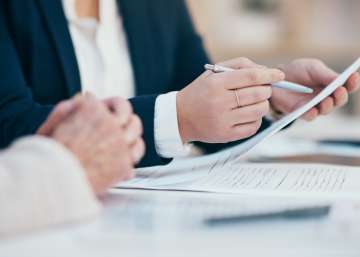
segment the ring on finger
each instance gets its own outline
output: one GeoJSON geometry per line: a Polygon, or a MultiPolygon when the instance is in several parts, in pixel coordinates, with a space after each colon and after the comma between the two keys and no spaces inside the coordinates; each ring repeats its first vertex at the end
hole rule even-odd
{"type": "Polygon", "coordinates": [[[236,98],[237,104],[237,108],[240,108],[241,107],[240,102],[239,94],[238,93],[238,89],[235,89],[234,91],[236,98]]]}

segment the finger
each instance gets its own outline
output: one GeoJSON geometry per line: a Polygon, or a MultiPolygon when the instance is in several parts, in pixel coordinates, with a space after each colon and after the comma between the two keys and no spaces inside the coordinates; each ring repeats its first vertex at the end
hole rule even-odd
{"type": "Polygon", "coordinates": [[[322,101],[318,106],[319,114],[322,115],[326,115],[330,113],[334,110],[334,99],[332,97],[328,97],[322,101]]]}
{"type": "Polygon", "coordinates": [[[132,116],[129,123],[125,129],[125,141],[129,144],[131,145],[132,144],[139,138],[140,138],[143,132],[142,124],[140,119],[138,116],[134,115],[132,115],[132,116]]]}
{"type": "Polygon", "coordinates": [[[105,105],[108,107],[111,112],[117,116],[121,126],[125,126],[129,121],[133,112],[132,106],[131,106],[130,102],[124,99],[116,97],[117,98],[111,98],[104,100],[105,105]]]}
{"type": "Polygon", "coordinates": [[[218,85],[223,85],[225,88],[230,90],[235,89],[245,88],[246,87],[270,84],[283,80],[285,78],[285,74],[281,71],[276,69],[267,69],[252,68],[246,69],[237,70],[230,72],[225,72],[217,74],[213,74],[214,83],[218,85]]]}
{"type": "Polygon", "coordinates": [[[224,62],[217,64],[219,65],[235,69],[252,68],[265,68],[265,66],[260,65],[247,58],[243,57],[238,58],[234,59],[224,62]]]}
{"type": "Polygon", "coordinates": [[[229,142],[231,141],[235,141],[243,139],[248,138],[256,134],[260,128],[262,123],[262,119],[257,121],[245,124],[238,125],[233,127],[232,130],[231,136],[229,138],[229,142]]]}
{"type": "Polygon", "coordinates": [[[66,119],[75,108],[75,103],[71,100],[67,100],[69,101],[60,102],[62,103],[58,104],[50,115],[45,123],[38,129],[37,134],[45,136],[49,136],[51,135],[53,130],[65,119],[66,119]]]}
{"type": "Polygon", "coordinates": [[[314,120],[318,117],[319,113],[319,110],[317,108],[313,108],[310,110],[302,116],[302,119],[309,121],[313,121],[314,120]]]}
{"type": "Polygon", "coordinates": [[[271,97],[272,93],[272,89],[270,85],[268,86],[257,86],[240,89],[235,92],[235,91],[230,93],[233,94],[234,102],[233,109],[239,107],[238,105],[242,106],[240,107],[251,105],[258,103],[260,103],[267,100],[271,97]]]}
{"type": "Polygon", "coordinates": [[[357,72],[356,72],[349,78],[345,86],[347,89],[349,93],[353,93],[360,89],[360,74],[357,72]]]}
{"type": "Polygon", "coordinates": [[[131,152],[133,163],[136,164],[141,160],[145,153],[145,144],[143,140],[142,139],[138,139],[135,143],[131,148],[131,152]]]}
{"type": "Polygon", "coordinates": [[[84,91],[83,98],[89,99],[93,100],[98,98],[91,92],[87,91],[85,93],[84,91]]]}
{"type": "Polygon", "coordinates": [[[256,121],[261,119],[268,114],[270,109],[270,105],[268,101],[263,101],[263,102],[256,104],[243,107],[231,111],[231,124],[233,125],[237,125],[244,124],[256,121]]]}
{"type": "Polygon", "coordinates": [[[349,100],[349,96],[348,92],[345,87],[339,87],[333,94],[334,101],[335,103],[335,107],[341,107],[345,105],[348,101],[349,100]]]}
{"type": "Polygon", "coordinates": [[[84,108],[89,108],[93,110],[102,114],[106,113],[110,113],[109,112],[106,105],[96,97],[93,93],[87,92],[82,96],[84,97],[79,98],[79,105],[84,108]]]}
{"type": "Polygon", "coordinates": [[[324,86],[329,84],[335,80],[338,76],[338,73],[337,73],[333,70],[320,61],[313,61],[308,67],[308,71],[309,71],[312,82],[315,84],[324,86]]]}

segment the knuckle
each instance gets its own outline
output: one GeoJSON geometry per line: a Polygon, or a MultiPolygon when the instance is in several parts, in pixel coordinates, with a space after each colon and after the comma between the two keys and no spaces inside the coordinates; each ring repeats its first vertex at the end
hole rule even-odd
{"type": "Polygon", "coordinates": [[[324,62],[318,59],[314,58],[313,58],[309,60],[311,61],[309,62],[311,62],[315,65],[325,65],[324,62]]]}
{"type": "Polygon", "coordinates": [[[261,119],[256,122],[255,123],[255,128],[256,132],[261,128],[262,124],[262,119],[261,119]]]}
{"type": "Polygon", "coordinates": [[[272,91],[273,93],[272,88],[273,87],[269,86],[267,87],[266,87],[265,91],[266,89],[266,99],[270,99],[272,96],[272,91]]]}
{"type": "Polygon", "coordinates": [[[272,90],[270,86],[264,86],[259,90],[257,90],[253,92],[253,96],[252,96],[255,103],[259,103],[260,102],[265,101],[271,98],[272,94],[272,90]]]}
{"type": "Polygon", "coordinates": [[[264,102],[260,103],[258,108],[256,108],[254,112],[256,112],[253,114],[257,116],[255,117],[259,117],[259,118],[264,116],[269,113],[270,109],[270,106],[269,101],[262,101],[264,102]]]}
{"type": "Polygon", "coordinates": [[[133,113],[133,108],[131,104],[128,100],[121,98],[121,101],[124,107],[123,107],[127,113],[133,113]]]}
{"type": "Polygon", "coordinates": [[[247,137],[250,137],[256,134],[260,128],[262,123],[262,121],[260,120],[258,121],[257,121],[253,124],[250,126],[249,127],[247,130],[247,137]]]}
{"type": "Polygon", "coordinates": [[[238,60],[240,62],[251,62],[251,60],[249,58],[245,57],[239,57],[238,60]]]}
{"type": "Polygon", "coordinates": [[[268,82],[273,82],[283,80],[285,79],[285,75],[282,71],[278,70],[273,70],[271,73],[270,78],[268,79],[272,80],[268,82]]]}
{"type": "Polygon", "coordinates": [[[239,57],[241,58],[237,58],[239,59],[237,60],[240,65],[246,65],[254,63],[248,58],[244,57],[239,57]]]}
{"type": "Polygon", "coordinates": [[[263,102],[263,108],[262,106],[263,110],[263,116],[268,114],[270,111],[270,102],[267,100],[263,102]]]}
{"type": "Polygon", "coordinates": [[[259,90],[254,90],[252,95],[253,101],[253,103],[261,102],[261,101],[265,100],[266,94],[266,92],[262,90],[261,91],[259,90]]]}
{"type": "Polygon", "coordinates": [[[258,72],[251,70],[253,71],[248,71],[247,76],[248,80],[252,83],[256,84],[260,77],[258,72]]]}

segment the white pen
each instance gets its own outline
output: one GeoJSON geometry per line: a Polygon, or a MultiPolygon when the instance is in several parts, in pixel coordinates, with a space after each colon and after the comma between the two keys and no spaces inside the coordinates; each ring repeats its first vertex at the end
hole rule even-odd
{"type": "MultiPolygon", "coordinates": [[[[288,90],[300,93],[311,94],[315,91],[314,90],[308,87],[294,83],[286,81],[279,81],[281,82],[273,83],[272,86],[274,87],[286,90],[288,90]]],[[[206,70],[209,70],[215,73],[218,73],[230,71],[234,71],[234,69],[217,65],[206,64],[205,67],[206,70]]]]}

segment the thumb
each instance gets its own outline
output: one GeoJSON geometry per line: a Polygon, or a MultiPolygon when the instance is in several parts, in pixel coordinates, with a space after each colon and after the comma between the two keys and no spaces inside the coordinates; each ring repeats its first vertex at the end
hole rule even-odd
{"type": "Polygon", "coordinates": [[[311,66],[309,70],[310,75],[313,81],[319,85],[327,85],[334,81],[338,76],[338,73],[337,73],[333,70],[322,63],[317,63],[311,66]]]}
{"type": "Polygon", "coordinates": [[[55,128],[72,112],[75,106],[74,102],[70,100],[62,102],[56,106],[54,110],[50,115],[45,123],[38,129],[37,134],[39,135],[46,136],[50,136],[55,128]]]}

